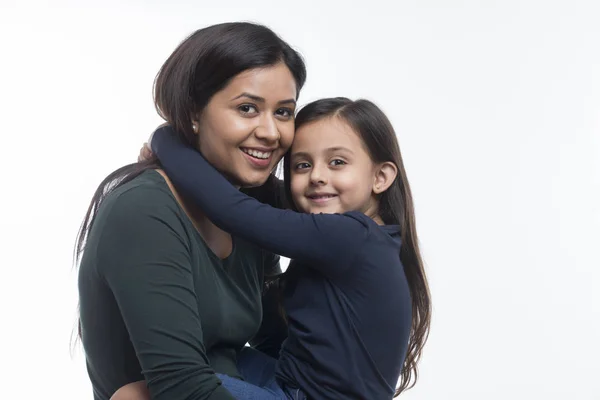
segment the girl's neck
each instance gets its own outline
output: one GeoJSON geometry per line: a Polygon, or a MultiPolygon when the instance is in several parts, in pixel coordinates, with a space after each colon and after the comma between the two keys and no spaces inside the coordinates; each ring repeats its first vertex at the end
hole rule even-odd
{"type": "Polygon", "coordinates": [[[371,217],[377,224],[383,226],[381,225],[385,225],[385,224],[379,215],[375,215],[377,216],[371,216],[371,217]]]}
{"type": "Polygon", "coordinates": [[[379,225],[385,225],[385,224],[380,216],[379,211],[379,202],[376,198],[371,198],[370,204],[369,204],[364,212],[365,215],[372,219],[379,225]]]}

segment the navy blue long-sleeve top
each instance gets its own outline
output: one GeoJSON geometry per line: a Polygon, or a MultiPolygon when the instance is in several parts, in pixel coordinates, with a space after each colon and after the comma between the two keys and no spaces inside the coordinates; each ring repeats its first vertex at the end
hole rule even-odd
{"type": "Polygon", "coordinates": [[[270,251],[294,259],[287,272],[294,268],[293,279],[285,284],[283,302],[288,320],[288,337],[282,346],[277,369],[277,378],[287,385],[302,389],[311,399],[392,399],[406,354],[411,324],[411,299],[407,282],[399,256],[401,243],[399,227],[390,225],[381,226],[360,212],[349,212],[342,214],[308,214],[274,208],[244,194],[235,188],[194,149],[180,142],[169,125],[155,131],[151,145],[168,175],[178,189],[194,201],[217,226],[270,251]]]}

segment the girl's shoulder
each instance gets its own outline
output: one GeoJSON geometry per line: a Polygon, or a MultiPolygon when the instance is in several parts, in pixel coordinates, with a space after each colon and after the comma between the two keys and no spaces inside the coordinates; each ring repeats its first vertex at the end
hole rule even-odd
{"type": "Polygon", "coordinates": [[[371,218],[361,212],[357,211],[352,211],[342,214],[358,221],[363,224],[365,228],[368,232],[368,237],[379,238],[392,239],[392,243],[396,244],[400,237],[400,225],[380,225],[371,218]]]}

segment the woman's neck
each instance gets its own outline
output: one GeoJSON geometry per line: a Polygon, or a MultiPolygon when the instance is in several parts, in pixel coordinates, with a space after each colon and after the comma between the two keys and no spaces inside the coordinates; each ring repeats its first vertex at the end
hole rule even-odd
{"type": "Polygon", "coordinates": [[[197,206],[193,205],[190,201],[179,194],[168,177],[165,172],[161,170],[156,171],[164,178],[172,193],[206,244],[216,256],[222,259],[227,258],[231,253],[233,249],[233,245],[231,235],[217,227],[197,206]]]}

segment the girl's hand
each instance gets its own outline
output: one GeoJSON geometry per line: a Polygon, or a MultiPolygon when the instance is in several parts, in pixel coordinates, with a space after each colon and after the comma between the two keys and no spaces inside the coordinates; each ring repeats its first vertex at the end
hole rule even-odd
{"type": "MultiPolygon", "coordinates": [[[[152,140],[154,133],[155,132],[153,132],[148,139],[148,141],[144,143],[141,149],[140,150],[137,161],[140,162],[147,161],[152,158],[153,154],[151,147],[152,140]]],[[[162,123],[157,129],[157,130],[163,127],[164,126],[169,125],[166,123],[162,123]]]]}
{"type": "Polygon", "coordinates": [[[152,158],[153,154],[149,144],[146,141],[146,144],[145,142],[140,150],[137,161],[140,162],[146,161],[152,158]]]}

